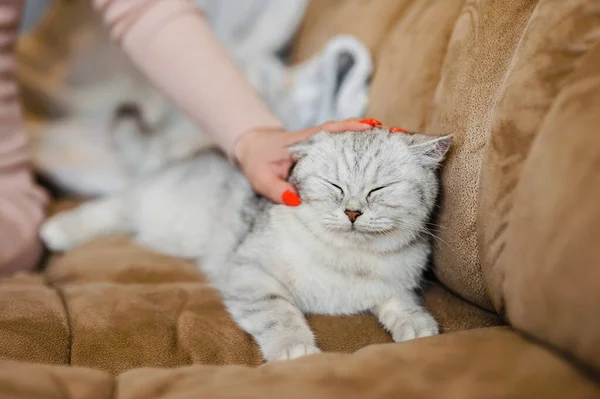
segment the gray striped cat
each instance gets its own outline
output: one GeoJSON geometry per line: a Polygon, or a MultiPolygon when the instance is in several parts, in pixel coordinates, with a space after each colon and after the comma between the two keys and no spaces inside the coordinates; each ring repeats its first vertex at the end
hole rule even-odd
{"type": "MultiPolygon", "coordinates": [[[[171,163],[152,176],[145,177],[120,195],[95,201],[51,218],[42,228],[41,237],[51,250],[64,251],[98,236],[114,233],[134,234],[139,242],[166,254],[195,259],[221,294],[233,319],[256,340],[266,361],[289,359],[320,352],[303,313],[342,315],[368,311],[374,313],[396,342],[437,334],[437,323],[420,304],[416,294],[431,251],[427,226],[438,192],[437,167],[451,144],[449,136],[433,138],[421,135],[407,135],[376,128],[371,131],[334,134],[323,132],[289,149],[297,160],[289,180],[298,188],[303,204],[295,208],[274,204],[256,195],[243,175],[216,151],[204,150],[194,156],[171,163]]],[[[135,140],[124,140],[122,145],[134,145],[135,140]]]]}

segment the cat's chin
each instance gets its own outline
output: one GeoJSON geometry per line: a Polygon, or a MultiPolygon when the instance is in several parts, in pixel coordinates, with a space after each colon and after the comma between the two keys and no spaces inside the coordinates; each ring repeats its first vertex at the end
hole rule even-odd
{"type": "Polygon", "coordinates": [[[347,224],[323,223],[316,219],[312,218],[307,221],[305,218],[301,224],[312,234],[320,239],[331,243],[332,245],[340,247],[350,247],[358,245],[362,248],[366,246],[367,248],[381,244],[387,247],[395,247],[400,243],[405,243],[407,234],[395,228],[379,229],[364,225],[358,224],[347,224]]]}
{"type": "Polygon", "coordinates": [[[337,236],[343,238],[368,242],[374,241],[380,238],[390,238],[397,234],[397,229],[375,229],[363,226],[350,225],[352,226],[326,226],[325,228],[329,233],[337,236]]]}
{"type": "Polygon", "coordinates": [[[402,234],[397,230],[388,230],[388,233],[384,232],[354,229],[335,229],[330,228],[322,230],[320,234],[317,234],[318,238],[323,241],[334,247],[345,250],[352,249],[364,251],[371,253],[387,253],[399,250],[407,245],[412,240],[411,235],[402,234]]]}

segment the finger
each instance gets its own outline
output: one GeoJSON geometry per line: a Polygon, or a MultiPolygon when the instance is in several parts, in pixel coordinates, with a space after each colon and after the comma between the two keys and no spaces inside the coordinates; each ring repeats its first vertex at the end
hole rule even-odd
{"type": "Polygon", "coordinates": [[[289,176],[289,172],[293,163],[292,161],[280,161],[272,165],[273,170],[276,175],[280,178],[284,180],[286,180],[289,176]]]}
{"type": "Polygon", "coordinates": [[[346,130],[357,131],[363,131],[372,129],[380,126],[375,126],[359,121],[355,121],[351,123],[350,123],[346,130]]]}
{"type": "Polygon", "coordinates": [[[260,173],[251,183],[257,192],[267,198],[276,203],[283,204],[290,206],[296,206],[300,205],[301,201],[294,188],[291,184],[277,176],[273,171],[268,168],[264,168],[260,173]]]}
{"type": "Polygon", "coordinates": [[[382,126],[382,122],[379,121],[379,120],[371,118],[367,118],[365,119],[361,119],[360,122],[363,123],[368,124],[372,126],[382,126]]]}
{"type": "Polygon", "coordinates": [[[332,133],[339,133],[347,131],[363,131],[371,129],[375,126],[368,123],[364,123],[358,118],[353,118],[341,121],[331,121],[315,127],[285,134],[283,137],[285,138],[284,145],[287,146],[303,141],[322,131],[326,131],[332,133]]]}
{"type": "Polygon", "coordinates": [[[410,131],[407,130],[403,128],[387,126],[388,125],[382,125],[377,127],[385,130],[387,130],[392,133],[399,133],[410,134],[410,131]]]}
{"type": "Polygon", "coordinates": [[[389,128],[389,131],[393,133],[399,133],[407,134],[411,133],[407,130],[402,128],[396,127],[393,127],[389,128]]]}
{"type": "Polygon", "coordinates": [[[339,133],[347,131],[362,131],[371,129],[375,126],[370,123],[365,123],[360,120],[356,119],[352,119],[348,120],[329,122],[322,125],[322,129],[327,131],[331,133],[339,133]]]}
{"type": "Polygon", "coordinates": [[[362,125],[364,125],[372,127],[379,127],[383,124],[378,120],[370,118],[349,118],[344,121],[355,124],[358,123],[362,125]]]}
{"type": "Polygon", "coordinates": [[[318,133],[324,130],[321,126],[311,128],[302,130],[294,132],[287,133],[281,136],[284,142],[284,146],[288,146],[308,139],[313,135],[318,133]]]}

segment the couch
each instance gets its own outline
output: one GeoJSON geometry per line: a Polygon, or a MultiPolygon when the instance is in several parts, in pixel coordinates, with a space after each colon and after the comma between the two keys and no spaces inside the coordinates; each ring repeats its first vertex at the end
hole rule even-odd
{"type": "MultiPolygon", "coordinates": [[[[371,49],[376,64],[368,115],[390,125],[431,134],[454,134],[454,145],[442,172],[443,189],[437,221],[433,272],[423,289],[423,301],[440,324],[442,335],[395,344],[371,315],[341,317],[307,315],[324,353],[287,362],[264,364],[255,343],[232,322],[218,296],[192,264],[139,247],[127,237],[105,237],[50,259],[40,273],[17,275],[0,280],[0,398],[83,398],[87,399],[186,398],[600,398],[600,116],[600,1],[591,0],[313,0],[290,50],[295,63],[309,58],[334,34],[355,34],[371,49]]],[[[53,202],[51,213],[72,205],[72,200],[53,202]]]]}

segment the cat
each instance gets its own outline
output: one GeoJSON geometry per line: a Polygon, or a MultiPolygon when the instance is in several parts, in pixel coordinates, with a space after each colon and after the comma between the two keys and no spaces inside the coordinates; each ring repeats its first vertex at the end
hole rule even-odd
{"type": "MultiPolygon", "coordinates": [[[[438,334],[438,324],[420,303],[416,293],[432,250],[427,225],[438,195],[437,169],[452,142],[450,136],[433,137],[417,134],[391,133],[388,129],[374,128],[366,132],[320,133],[288,148],[296,161],[290,173],[290,181],[297,189],[303,201],[298,208],[275,204],[256,194],[242,173],[217,150],[203,149],[193,156],[172,161],[156,174],[142,177],[140,181],[118,195],[94,201],[52,217],[43,226],[40,234],[47,247],[55,251],[65,251],[98,236],[115,233],[133,234],[140,243],[166,254],[195,259],[222,296],[227,309],[239,326],[254,338],[267,362],[294,358],[321,352],[303,313],[342,315],[372,312],[390,333],[395,342],[438,334]]],[[[145,139],[133,126],[127,131],[119,131],[121,145],[130,146],[145,139]]]]}

